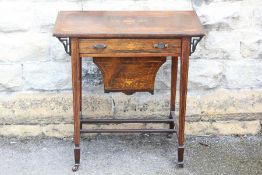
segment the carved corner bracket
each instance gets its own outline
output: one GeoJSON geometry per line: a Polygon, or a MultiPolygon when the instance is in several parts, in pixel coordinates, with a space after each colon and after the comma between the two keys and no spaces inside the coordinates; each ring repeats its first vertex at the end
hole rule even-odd
{"type": "Polygon", "coordinates": [[[62,37],[57,37],[59,41],[63,44],[65,52],[69,55],[71,55],[71,47],[70,49],[71,45],[71,41],[70,38],[62,37]]]}
{"type": "Polygon", "coordinates": [[[203,37],[204,36],[199,36],[201,37],[193,37],[191,38],[191,42],[190,55],[191,55],[195,52],[196,48],[196,47],[203,37]]]}

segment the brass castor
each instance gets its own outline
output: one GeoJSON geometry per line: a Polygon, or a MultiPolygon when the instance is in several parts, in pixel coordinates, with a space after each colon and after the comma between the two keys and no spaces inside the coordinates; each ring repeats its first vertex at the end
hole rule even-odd
{"type": "Polygon", "coordinates": [[[80,164],[76,164],[72,167],[72,171],[75,172],[79,170],[79,168],[80,164]]]}
{"type": "Polygon", "coordinates": [[[183,162],[179,162],[178,164],[178,168],[184,168],[184,163],[183,162]]]}

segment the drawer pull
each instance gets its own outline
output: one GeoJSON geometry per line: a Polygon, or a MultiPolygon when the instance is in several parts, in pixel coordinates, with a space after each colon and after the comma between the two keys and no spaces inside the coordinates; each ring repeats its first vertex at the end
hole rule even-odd
{"type": "Polygon", "coordinates": [[[108,46],[105,44],[97,44],[93,46],[95,49],[104,49],[108,46]]]}
{"type": "Polygon", "coordinates": [[[168,47],[168,44],[167,44],[160,42],[161,43],[154,44],[155,49],[156,48],[163,49],[168,47]]]}

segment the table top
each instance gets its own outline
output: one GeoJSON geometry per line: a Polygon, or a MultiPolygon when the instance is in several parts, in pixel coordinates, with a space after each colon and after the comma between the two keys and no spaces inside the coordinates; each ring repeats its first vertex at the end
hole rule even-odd
{"type": "Polygon", "coordinates": [[[61,11],[58,15],[56,21],[53,33],[54,36],[59,37],[75,37],[98,38],[167,38],[171,38],[185,36],[204,36],[205,32],[197,15],[194,11],[61,11]]]}

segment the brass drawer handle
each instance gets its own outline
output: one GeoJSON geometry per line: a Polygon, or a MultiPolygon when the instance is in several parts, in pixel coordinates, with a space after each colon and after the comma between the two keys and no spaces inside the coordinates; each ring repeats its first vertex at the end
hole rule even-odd
{"type": "Polygon", "coordinates": [[[163,49],[168,47],[168,44],[166,44],[162,42],[155,44],[154,45],[155,48],[163,49]]]}
{"type": "Polygon", "coordinates": [[[98,49],[104,49],[108,46],[105,44],[97,44],[93,46],[93,48],[98,49]]]}

